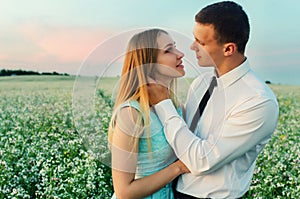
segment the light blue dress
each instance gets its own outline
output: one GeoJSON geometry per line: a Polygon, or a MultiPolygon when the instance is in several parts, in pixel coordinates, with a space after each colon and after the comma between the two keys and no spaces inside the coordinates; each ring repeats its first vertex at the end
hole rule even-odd
{"type": "MultiPolygon", "coordinates": [[[[150,111],[150,122],[151,150],[149,155],[147,139],[147,135],[142,136],[139,141],[139,148],[137,166],[135,178],[137,179],[146,176],[150,175],[159,171],[171,164],[178,159],[177,158],[173,150],[166,140],[163,129],[163,126],[156,114],[152,111],[150,111]]],[[[158,191],[151,195],[144,198],[149,199],[174,199],[172,188],[172,183],[169,183],[162,188],[158,191]]],[[[134,108],[140,112],[140,107],[138,101],[131,101],[123,104],[121,107],[125,107],[129,106],[134,108]]],[[[181,109],[178,110],[179,115],[183,115],[181,109]]],[[[111,197],[115,199],[115,196],[111,197]]]]}

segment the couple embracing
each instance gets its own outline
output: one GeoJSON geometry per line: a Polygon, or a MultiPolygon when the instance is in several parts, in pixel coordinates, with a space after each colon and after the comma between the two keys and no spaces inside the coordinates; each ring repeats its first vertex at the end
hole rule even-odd
{"type": "Polygon", "coordinates": [[[203,198],[241,198],[249,189],[254,171],[256,158],[271,137],[276,127],[278,116],[278,104],[272,90],[260,80],[251,69],[244,53],[250,30],[248,18],[241,6],[233,2],[226,1],[212,4],[204,8],[195,16],[194,35],[194,41],[191,45],[191,50],[195,51],[199,67],[214,66],[214,71],[198,77],[191,84],[185,104],[181,105],[176,97],[176,78],[184,76],[185,72],[182,60],[184,56],[183,52],[176,48],[176,43],[166,31],[159,29],[150,29],[136,34],[130,40],[126,52],[119,89],[109,129],[109,140],[112,156],[112,176],[115,193],[113,198],[123,199],[136,198],[168,199],[203,198]]]}

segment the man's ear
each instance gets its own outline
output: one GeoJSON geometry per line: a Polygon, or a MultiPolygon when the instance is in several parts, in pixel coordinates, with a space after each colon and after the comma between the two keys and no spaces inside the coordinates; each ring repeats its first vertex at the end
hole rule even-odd
{"type": "Polygon", "coordinates": [[[233,54],[237,51],[237,47],[236,44],[231,42],[232,43],[228,43],[224,44],[224,56],[229,56],[233,54]]]}

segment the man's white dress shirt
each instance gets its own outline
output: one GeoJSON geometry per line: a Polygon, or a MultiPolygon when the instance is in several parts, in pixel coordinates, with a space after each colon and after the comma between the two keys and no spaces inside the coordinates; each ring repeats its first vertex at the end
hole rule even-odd
{"type": "Polygon", "coordinates": [[[155,105],[155,110],[164,126],[165,134],[168,141],[174,150],[178,158],[186,164],[192,173],[182,175],[179,179],[177,186],[178,191],[192,196],[204,198],[208,197],[213,198],[237,198],[242,196],[249,188],[254,170],[256,158],[271,137],[276,127],[277,123],[279,110],[277,100],[270,88],[263,82],[259,80],[250,68],[247,59],[242,65],[216,79],[218,84],[215,88],[211,96],[194,132],[191,132],[188,127],[190,125],[199,103],[207,89],[211,78],[213,74],[206,74],[195,79],[190,88],[185,106],[186,112],[186,122],[179,116],[171,101],[167,99],[155,105]]]}

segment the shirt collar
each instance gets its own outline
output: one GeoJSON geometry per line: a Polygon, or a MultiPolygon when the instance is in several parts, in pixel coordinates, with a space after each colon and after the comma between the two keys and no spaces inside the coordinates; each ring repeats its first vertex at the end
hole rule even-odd
{"type": "Polygon", "coordinates": [[[233,83],[238,80],[246,74],[250,70],[250,66],[248,60],[246,59],[243,63],[234,69],[225,74],[218,78],[217,77],[218,85],[224,85],[221,87],[225,88],[232,84],[233,83]]]}

